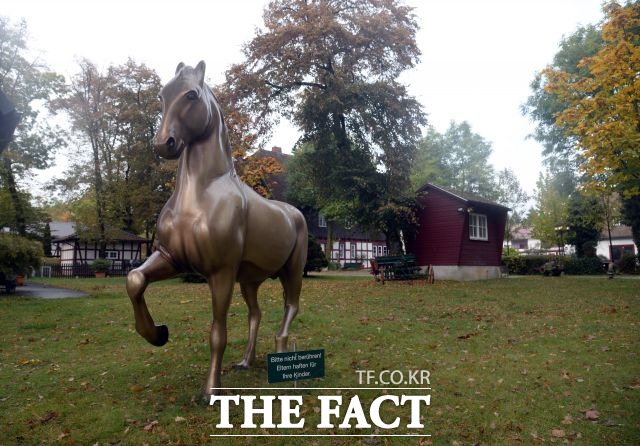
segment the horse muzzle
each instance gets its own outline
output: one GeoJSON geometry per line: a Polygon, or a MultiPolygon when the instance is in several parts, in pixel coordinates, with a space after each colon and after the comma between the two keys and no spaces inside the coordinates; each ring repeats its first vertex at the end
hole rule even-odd
{"type": "Polygon", "coordinates": [[[179,158],[181,154],[185,147],[184,140],[181,139],[177,140],[173,136],[169,136],[164,142],[159,143],[156,138],[154,138],[153,145],[155,153],[159,156],[166,159],[175,159],[179,158]]]}

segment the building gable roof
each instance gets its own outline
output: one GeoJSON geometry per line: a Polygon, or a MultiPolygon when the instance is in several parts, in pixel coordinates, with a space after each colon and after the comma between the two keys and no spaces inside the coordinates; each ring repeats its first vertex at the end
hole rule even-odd
{"type": "Polygon", "coordinates": [[[448,188],[430,183],[426,183],[416,191],[419,193],[422,192],[426,192],[430,189],[436,190],[448,195],[465,203],[472,204],[481,204],[501,208],[507,211],[512,210],[506,206],[484,198],[478,195],[469,193],[460,193],[448,188]]]}
{"type": "MultiPolygon", "coordinates": [[[[617,225],[612,227],[611,228],[611,239],[632,239],[632,227],[625,225],[617,225]]],[[[602,231],[600,237],[601,240],[608,240],[609,234],[606,226],[602,231]]]]}
{"type": "MultiPolygon", "coordinates": [[[[53,237],[52,242],[57,242],[74,241],[80,239],[76,231],[76,222],[51,222],[50,225],[53,237]],[[55,227],[56,232],[53,231],[55,227]]],[[[118,241],[148,242],[148,240],[133,233],[116,228],[111,227],[107,227],[106,230],[109,240],[118,241]]],[[[82,238],[90,240],[98,240],[98,235],[97,231],[86,231],[82,238]]]]}

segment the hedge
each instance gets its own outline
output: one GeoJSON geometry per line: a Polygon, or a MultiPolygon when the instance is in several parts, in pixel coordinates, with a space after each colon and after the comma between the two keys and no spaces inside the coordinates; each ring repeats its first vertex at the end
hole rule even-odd
{"type": "Polygon", "coordinates": [[[556,260],[562,265],[565,274],[574,275],[586,275],[603,274],[606,272],[600,259],[596,257],[589,257],[579,258],[572,256],[566,256],[562,257],[545,255],[521,255],[517,256],[505,256],[502,260],[503,265],[508,269],[509,274],[522,275],[535,275],[541,273],[541,269],[545,263],[556,260]]]}

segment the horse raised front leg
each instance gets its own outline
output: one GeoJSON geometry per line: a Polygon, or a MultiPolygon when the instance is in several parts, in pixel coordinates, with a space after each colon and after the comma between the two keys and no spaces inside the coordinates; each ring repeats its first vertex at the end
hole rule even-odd
{"type": "Polygon", "coordinates": [[[224,270],[218,272],[208,279],[212,297],[213,320],[211,328],[210,337],[211,362],[204,390],[206,396],[215,395],[220,394],[221,382],[222,359],[227,343],[227,315],[232,296],[236,275],[234,270],[224,270]]]}
{"type": "Polygon", "coordinates": [[[261,313],[257,299],[257,294],[260,283],[245,283],[241,285],[242,295],[248,307],[248,320],[249,330],[248,343],[246,351],[242,361],[236,365],[239,368],[247,368],[255,361],[256,355],[256,347],[258,330],[261,318],[261,313]]]}
{"type": "Polygon", "coordinates": [[[152,345],[159,346],[166,344],[169,334],[167,326],[163,325],[156,326],[148,310],[144,297],[144,292],[149,283],[174,276],[177,272],[171,263],[164,258],[160,253],[156,251],[149,258],[142,266],[131,271],[127,277],[126,289],[133,306],[136,331],[152,345]]]}

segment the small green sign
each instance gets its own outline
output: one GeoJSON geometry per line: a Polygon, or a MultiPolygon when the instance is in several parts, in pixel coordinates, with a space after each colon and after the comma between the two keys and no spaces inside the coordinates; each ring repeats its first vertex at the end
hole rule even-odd
{"type": "Polygon", "coordinates": [[[274,383],[324,377],[324,349],[312,350],[282,353],[267,354],[267,359],[268,379],[269,383],[274,383]]]}

